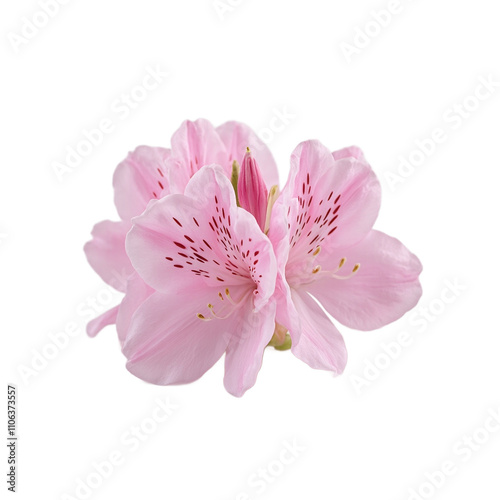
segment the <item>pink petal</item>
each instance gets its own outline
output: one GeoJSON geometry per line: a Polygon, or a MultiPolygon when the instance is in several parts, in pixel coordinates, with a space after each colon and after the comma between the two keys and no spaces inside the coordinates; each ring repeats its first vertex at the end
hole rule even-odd
{"type": "Polygon", "coordinates": [[[422,293],[418,277],[422,269],[420,261],[398,240],[378,231],[372,230],[366,238],[353,247],[341,250],[329,258],[329,268],[326,261],[321,262],[323,271],[336,269],[341,258],[345,258],[346,262],[337,275],[349,275],[355,264],[360,264],[360,268],[350,279],[342,280],[326,277],[308,285],[307,290],[318,299],[329,313],[339,321],[349,327],[361,330],[370,330],[381,327],[399,318],[416,305],[422,293]]]}
{"type": "Polygon", "coordinates": [[[95,337],[103,328],[116,322],[119,306],[116,306],[111,309],[107,311],[90,321],[87,325],[87,334],[91,337],[95,337]]]}
{"type": "Polygon", "coordinates": [[[257,308],[274,294],[276,275],[276,264],[270,241],[259,228],[254,217],[236,205],[233,187],[221,168],[216,166],[206,166],[194,175],[186,188],[185,195],[170,195],[150,205],[143,215],[134,219],[134,225],[127,238],[127,251],[137,272],[155,290],[166,292],[186,282],[195,288],[201,282],[223,290],[230,286],[245,285],[255,287],[255,304],[257,308]]]}
{"type": "Polygon", "coordinates": [[[366,162],[353,157],[343,158],[336,161],[330,151],[317,141],[308,141],[299,145],[292,155],[290,176],[281,196],[298,200],[298,210],[290,219],[290,252],[287,268],[287,278],[294,276],[307,277],[312,272],[314,252],[318,252],[318,246],[323,255],[333,252],[336,248],[350,246],[361,240],[370,230],[377,216],[380,205],[380,185],[374,173],[366,162]]]}
{"type": "Polygon", "coordinates": [[[313,368],[331,371],[337,374],[343,373],[347,360],[347,353],[344,341],[341,335],[337,329],[331,322],[315,301],[306,293],[294,291],[292,293],[293,301],[300,319],[301,334],[300,339],[297,344],[292,335],[292,353],[313,368]]]}
{"type": "Polygon", "coordinates": [[[350,146],[334,152],[332,154],[335,160],[338,160],[351,157],[362,161],[366,162],[364,155],[362,151],[359,147],[355,146],[350,146]]]}
{"type": "Polygon", "coordinates": [[[140,305],[144,303],[146,299],[154,293],[154,290],[145,283],[135,271],[128,279],[126,293],[120,305],[116,321],[116,326],[119,340],[122,346],[126,338],[132,317],[140,305]]]}
{"type": "Polygon", "coordinates": [[[297,343],[300,339],[301,333],[300,322],[300,318],[292,298],[292,292],[288,284],[282,274],[278,274],[275,295],[273,298],[277,305],[276,318],[276,323],[285,327],[288,331],[293,341],[297,343]]]}
{"type": "Polygon", "coordinates": [[[119,164],[114,174],[113,180],[115,203],[120,217],[124,220],[129,220],[143,212],[151,199],[158,199],[171,192],[167,175],[167,161],[171,154],[170,150],[157,147],[140,146],[130,153],[124,161],[119,164]]]}
{"type": "Polygon", "coordinates": [[[127,279],[133,272],[132,266],[125,250],[125,237],[131,226],[129,222],[120,221],[120,222],[104,221],[95,225],[92,231],[93,239],[85,245],[84,250],[89,263],[104,281],[119,291],[125,291],[127,279]]]}
{"type": "Polygon", "coordinates": [[[240,397],[255,384],[262,362],[264,351],[274,334],[276,305],[274,302],[270,302],[258,312],[253,311],[250,303],[243,307],[237,312],[238,318],[226,352],[224,385],[227,391],[236,397],[240,397]]]}
{"type": "Polygon", "coordinates": [[[289,190],[281,192],[272,209],[268,236],[273,246],[277,261],[278,267],[284,272],[286,264],[288,260],[290,249],[289,241],[290,235],[289,220],[294,219],[298,210],[298,204],[296,199],[291,199],[289,190]]]}
{"type": "Polygon", "coordinates": [[[227,155],[226,148],[223,142],[213,126],[208,120],[202,119],[194,121],[186,120],[174,134],[171,139],[172,149],[172,162],[188,173],[187,180],[195,174],[201,167],[215,163],[223,167],[228,177],[231,175],[231,167],[227,161],[227,155]]]}
{"type": "Polygon", "coordinates": [[[300,321],[295,307],[292,300],[291,291],[286,279],[285,270],[289,255],[290,248],[289,244],[290,234],[288,223],[289,218],[293,218],[297,212],[298,206],[295,199],[290,201],[289,191],[282,193],[274,205],[272,210],[270,226],[268,235],[272,243],[276,257],[278,269],[278,274],[274,298],[277,304],[276,318],[276,322],[285,327],[289,330],[291,336],[298,342],[300,335],[300,321]]]}
{"type": "Polygon", "coordinates": [[[241,166],[247,147],[251,149],[252,154],[259,164],[264,181],[268,189],[275,185],[279,185],[279,179],[278,170],[274,159],[269,149],[251,128],[244,124],[234,121],[230,121],[223,124],[216,129],[227,149],[228,153],[228,164],[230,167],[235,159],[241,166]]]}
{"type": "Polygon", "coordinates": [[[205,286],[201,286],[196,289],[172,289],[167,293],[156,292],[143,303],[134,315],[122,350],[128,359],[127,369],[136,376],[148,382],[161,385],[189,383],[199,378],[220,359],[226,348],[239,314],[233,314],[226,320],[201,321],[196,314],[207,311],[207,304],[211,299],[216,300],[216,294],[205,286]]]}

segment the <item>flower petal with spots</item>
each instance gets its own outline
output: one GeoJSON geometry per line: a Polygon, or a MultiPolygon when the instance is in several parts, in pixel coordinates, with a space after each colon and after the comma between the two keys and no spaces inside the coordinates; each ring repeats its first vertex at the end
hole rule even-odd
{"type": "Polygon", "coordinates": [[[206,166],[192,178],[183,195],[170,195],[149,206],[145,213],[133,220],[133,226],[127,237],[126,249],[134,267],[147,284],[158,291],[167,291],[179,281],[191,280],[195,283],[202,279],[214,287],[225,287],[233,285],[243,285],[254,286],[258,301],[267,300],[274,291],[276,270],[275,259],[270,242],[260,229],[253,216],[237,206],[233,187],[219,166],[206,166]]]}
{"type": "Polygon", "coordinates": [[[339,247],[351,246],[359,241],[368,233],[376,219],[380,205],[380,185],[373,171],[366,162],[352,157],[346,157],[336,160],[330,151],[318,141],[308,141],[299,145],[292,155],[290,176],[282,195],[297,201],[298,208],[290,219],[290,235],[289,239],[290,249],[286,269],[288,278],[294,282],[309,278],[318,255],[323,259],[339,247]]]}
{"type": "Polygon", "coordinates": [[[158,199],[171,192],[167,169],[167,163],[171,155],[171,150],[158,147],[140,146],[130,153],[125,160],[120,163],[116,169],[113,177],[114,197],[115,204],[119,215],[122,220],[127,221],[143,212],[151,199],[158,199]]]}
{"type": "Polygon", "coordinates": [[[138,376],[154,383],[176,383],[196,378],[214,363],[222,348],[227,349],[225,385],[232,394],[240,395],[254,383],[262,360],[263,352],[273,335],[275,324],[275,307],[272,300],[276,284],[277,266],[271,242],[261,230],[253,216],[236,205],[234,189],[221,167],[216,165],[204,167],[192,177],[183,195],[173,194],[149,205],[144,214],[133,219],[133,227],[127,236],[126,249],[133,265],[139,275],[155,292],[141,304],[131,319],[129,334],[125,335],[124,351],[129,361],[129,369],[138,376]],[[168,363],[189,363],[190,356],[185,354],[190,344],[193,352],[211,352],[210,357],[199,363],[202,368],[185,371],[168,363]],[[216,346],[213,350],[194,345],[198,340],[216,346]],[[177,295],[182,293],[184,305],[182,309],[177,295]]]}
{"type": "Polygon", "coordinates": [[[311,296],[316,297],[335,318],[350,327],[366,330],[377,328],[397,319],[417,304],[422,292],[418,279],[422,264],[400,242],[372,229],[380,207],[380,184],[360,149],[353,147],[332,153],[318,141],[308,141],[299,145],[292,155],[289,179],[273,208],[269,233],[276,255],[279,268],[275,299],[278,305],[277,321],[289,330],[292,342],[292,352],[311,366],[340,373],[346,361],[345,347],[339,333],[311,296]]]}
{"type": "MultiPolygon", "coordinates": [[[[114,195],[115,202],[121,221],[100,223],[94,228],[93,239],[85,247],[87,259],[97,273],[109,284],[121,291],[126,292],[127,279],[132,276],[134,271],[125,251],[125,237],[131,226],[131,219],[141,214],[152,200],[157,200],[174,193],[183,193],[191,177],[204,165],[216,163],[222,165],[228,178],[231,176],[233,161],[242,162],[247,146],[255,148],[257,158],[261,161],[264,179],[272,183],[277,183],[277,168],[269,150],[248,126],[234,121],[224,123],[216,129],[208,120],[200,119],[194,121],[186,120],[174,134],[171,141],[172,149],[156,147],[140,146],[128,155],[118,166],[113,177],[114,195]]],[[[100,328],[113,323],[113,316],[106,315],[101,321],[96,321],[91,324],[92,335],[96,334],[100,328]]],[[[130,308],[137,300],[126,300],[126,312],[118,315],[121,323],[132,314],[130,308]]],[[[136,298],[137,280],[133,279],[128,286],[133,286],[132,296],[136,298]]],[[[124,331],[123,324],[118,330],[124,331]]]]}

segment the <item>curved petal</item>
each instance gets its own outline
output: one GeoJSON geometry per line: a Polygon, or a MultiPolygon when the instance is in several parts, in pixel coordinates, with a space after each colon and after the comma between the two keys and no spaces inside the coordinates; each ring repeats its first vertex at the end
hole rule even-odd
{"type": "Polygon", "coordinates": [[[303,292],[292,291],[292,298],[298,313],[301,319],[301,333],[300,340],[295,344],[292,336],[292,353],[313,368],[331,371],[336,374],[342,373],[345,367],[347,360],[347,352],[343,338],[337,329],[328,318],[318,305],[307,293],[303,292]]]}
{"type": "Polygon", "coordinates": [[[87,323],[87,334],[91,337],[95,337],[103,328],[116,322],[119,306],[115,306],[115,307],[105,312],[87,323]]]}
{"type": "Polygon", "coordinates": [[[199,119],[195,121],[186,120],[174,134],[171,139],[172,151],[172,162],[188,173],[187,179],[193,176],[201,167],[215,163],[222,166],[229,178],[231,175],[231,168],[227,161],[227,154],[225,146],[219,135],[213,126],[208,120],[203,119],[199,119]]]}
{"type": "Polygon", "coordinates": [[[255,384],[262,362],[264,351],[273,336],[275,325],[276,304],[271,301],[266,304],[259,312],[253,311],[250,302],[237,313],[239,318],[226,351],[224,384],[227,391],[236,397],[240,397],[255,384]]]}
{"type": "Polygon", "coordinates": [[[355,264],[360,264],[360,269],[348,279],[341,280],[327,276],[308,285],[307,290],[318,299],[331,315],[346,326],[360,330],[370,330],[378,328],[396,320],[416,305],[421,296],[422,292],[418,277],[422,269],[420,261],[398,240],[378,231],[372,230],[366,238],[353,247],[338,251],[337,255],[331,257],[331,269],[336,268],[340,259],[345,258],[347,271],[336,275],[348,275],[355,264]]]}
{"type": "Polygon", "coordinates": [[[133,268],[129,258],[125,250],[125,241],[126,235],[131,226],[130,222],[121,221],[117,222],[109,221],[102,221],[94,226],[92,233],[93,239],[85,244],[84,249],[88,262],[104,281],[116,289],[123,292],[126,290],[126,285],[127,279],[133,272],[133,268]]]}
{"type": "Polygon", "coordinates": [[[294,219],[298,209],[298,204],[296,199],[291,199],[288,195],[289,191],[281,192],[272,209],[269,226],[268,236],[273,246],[276,257],[278,268],[284,272],[289,257],[290,247],[289,243],[290,237],[290,229],[289,220],[294,219]]]}
{"type": "Polygon", "coordinates": [[[338,160],[351,157],[361,161],[366,162],[364,155],[362,151],[359,147],[355,146],[350,146],[334,152],[332,154],[335,160],[338,160]]]}
{"type": "Polygon", "coordinates": [[[287,269],[287,278],[298,277],[302,279],[309,276],[313,269],[315,256],[320,252],[326,256],[337,248],[353,245],[362,239],[372,227],[380,208],[380,185],[374,173],[366,162],[350,156],[336,160],[330,151],[317,141],[306,141],[298,146],[292,155],[290,177],[281,195],[298,201],[298,212],[289,215],[290,231],[290,251],[287,269]]]}
{"type": "Polygon", "coordinates": [[[227,150],[229,168],[231,168],[233,161],[237,161],[241,166],[246,151],[246,147],[250,148],[253,156],[259,165],[263,178],[268,190],[273,186],[279,184],[279,178],[277,166],[271,152],[267,146],[257,135],[251,128],[244,124],[234,121],[229,121],[217,127],[216,130],[223,142],[227,150]]]}
{"type": "Polygon", "coordinates": [[[161,385],[189,383],[199,378],[220,359],[226,348],[233,331],[238,314],[233,314],[225,320],[202,321],[196,315],[205,310],[210,296],[208,287],[200,286],[195,289],[173,289],[168,293],[154,292],[139,308],[133,316],[123,348],[123,352],[128,359],[127,369],[136,376],[148,382],[161,385]]]}
{"type": "Polygon", "coordinates": [[[114,198],[119,215],[124,220],[129,220],[143,212],[151,199],[160,198],[171,192],[167,175],[167,161],[171,154],[171,150],[158,147],[139,146],[127,156],[125,160],[118,165],[113,176],[114,198]]]}
{"type": "Polygon", "coordinates": [[[202,168],[191,180],[186,189],[185,195],[170,195],[150,205],[143,215],[134,219],[134,225],[127,238],[127,251],[136,270],[147,283],[156,290],[166,292],[184,282],[189,282],[194,286],[202,282],[214,287],[219,287],[224,295],[226,287],[241,285],[252,285],[255,289],[255,304],[257,308],[274,294],[276,275],[276,264],[270,241],[261,231],[252,215],[237,206],[232,185],[220,167],[208,166],[202,168]]]}
{"type": "Polygon", "coordinates": [[[300,320],[292,300],[291,291],[289,285],[286,280],[285,270],[290,248],[289,243],[289,238],[290,232],[288,226],[288,218],[293,216],[297,209],[297,205],[296,200],[289,200],[288,197],[280,196],[274,205],[272,210],[270,226],[268,235],[273,247],[277,262],[278,273],[274,298],[277,304],[276,318],[276,322],[287,328],[295,342],[298,342],[300,335],[300,320]]]}
{"type": "Polygon", "coordinates": [[[146,299],[154,293],[154,290],[146,284],[138,274],[135,272],[128,278],[126,293],[121,302],[116,320],[116,327],[120,343],[122,346],[126,338],[132,317],[136,310],[144,303],[146,299]]]}

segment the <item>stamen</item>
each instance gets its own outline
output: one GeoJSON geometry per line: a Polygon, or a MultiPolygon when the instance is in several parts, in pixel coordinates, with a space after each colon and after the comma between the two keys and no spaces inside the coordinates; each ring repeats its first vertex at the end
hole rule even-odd
{"type": "MultiPolygon", "coordinates": [[[[237,309],[244,302],[248,295],[248,292],[243,295],[239,301],[234,301],[230,294],[229,288],[226,288],[225,291],[226,298],[231,305],[235,306],[235,308],[230,308],[228,314],[224,316],[218,315],[215,311],[214,305],[210,303],[207,304],[207,307],[212,317],[206,318],[203,314],[199,313],[196,315],[198,319],[205,321],[210,321],[213,319],[226,319],[234,313],[236,307],[237,309]]],[[[223,293],[218,292],[218,296],[223,302],[224,300],[223,293]]]]}
{"type": "Polygon", "coordinates": [[[230,295],[229,289],[227,288],[226,287],[225,292],[226,296],[230,303],[235,306],[239,305],[242,302],[235,302],[230,295]]]}
{"type": "Polygon", "coordinates": [[[337,275],[338,271],[343,267],[346,261],[346,258],[342,258],[339,263],[338,268],[334,271],[321,271],[321,266],[315,266],[312,271],[312,274],[318,274],[328,276],[337,279],[342,280],[346,280],[351,278],[360,268],[360,263],[355,264],[350,274],[341,276],[337,275]]]}
{"type": "Polygon", "coordinates": [[[271,187],[268,197],[268,200],[266,214],[266,218],[264,228],[264,233],[266,234],[269,232],[270,222],[272,211],[273,206],[277,199],[279,195],[279,186],[275,185],[271,187]]]}
{"type": "Polygon", "coordinates": [[[240,205],[238,195],[238,183],[240,171],[240,166],[236,160],[234,160],[232,166],[231,183],[233,187],[235,193],[236,201],[238,208],[240,205]]]}
{"type": "MultiPolygon", "coordinates": [[[[336,278],[334,279],[345,280],[349,279],[360,269],[360,265],[358,262],[353,268],[350,274],[348,275],[343,276],[339,276],[336,274],[340,268],[341,267],[339,264],[339,268],[335,271],[331,273],[331,277],[336,278]]],[[[342,259],[341,262],[342,266],[345,263],[346,259],[342,259]]]]}
{"type": "Polygon", "coordinates": [[[322,247],[318,246],[315,251],[314,251],[312,255],[315,256],[316,256],[320,253],[321,249],[321,248],[322,247]]]}
{"type": "Polygon", "coordinates": [[[220,316],[215,313],[213,305],[209,303],[207,307],[208,307],[213,318],[218,319],[227,319],[234,311],[235,310],[230,310],[228,314],[224,316],[220,316]]]}

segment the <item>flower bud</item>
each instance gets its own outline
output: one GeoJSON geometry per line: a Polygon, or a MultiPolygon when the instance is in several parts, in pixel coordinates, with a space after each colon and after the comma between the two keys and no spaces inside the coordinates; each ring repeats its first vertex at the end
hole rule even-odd
{"type": "Polygon", "coordinates": [[[256,161],[252,156],[248,147],[241,167],[238,182],[238,198],[240,206],[252,214],[263,231],[265,227],[268,196],[268,192],[256,161]]]}

